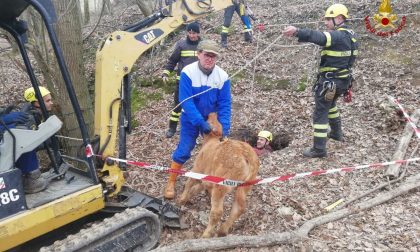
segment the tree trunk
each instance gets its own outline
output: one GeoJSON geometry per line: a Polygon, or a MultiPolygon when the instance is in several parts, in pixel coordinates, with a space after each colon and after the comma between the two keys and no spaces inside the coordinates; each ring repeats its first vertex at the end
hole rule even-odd
{"type": "Polygon", "coordinates": [[[84,24],[89,24],[90,20],[90,12],[89,5],[90,7],[89,3],[89,0],[84,0],[84,24]]]}
{"type": "Polygon", "coordinates": [[[141,11],[145,17],[149,16],[154,13],[153,12],[152,1],[150,0],[136,0],[136,2],[141,11]]]}
{"type": "Polygon", "coordinates": [[[45,86],[55,95],[54,78],[53,74],[56,70],[49,66],[56,65],[56,62],[52,60],[50,53],[51,50],[46,38],[46,30],[44,25],[39,15],[36,11],[30,10],[26,18],[27,18],[32,29],[29,29],[30,34],[29,37],[34,39],[30,39],[27,45],[28,50],[32,53],[38,65],[38,68],[41,72],[44,79],[44,83],[38,83],[45,86]]]}
{"type": "MultiPolygon", "coordinates": [[[[57,13],[58,19],[55,28],[64,56],[76,94],[86,122],[90,135],[93,133],[93,106],[89,95],[87,79],[85,78],[83,59],[82,34],[81,27],[81,9],[78,0],[53,0],[54,5],[57,13]]],[[[56,89],[53,99],[59,104],[64,121],[65,131],[69,137],[78,138],[81,136],[78,124],[69,98],[63,81],[61,77],[55,76],[55,81],[54,85],[56,89]]],[[[71,154],[75,154],[81,142],[71,141],[68,145],[71,150],[71,154]]],[[[58,69],[54,72],[59,73],[58,69]]]]}
{"type": "Polygon", "coordinates": [[[105,5],[105,7],[104,14],[111,15],[112,15],[112,6],[110,0],[103,0],[105,5]]]}

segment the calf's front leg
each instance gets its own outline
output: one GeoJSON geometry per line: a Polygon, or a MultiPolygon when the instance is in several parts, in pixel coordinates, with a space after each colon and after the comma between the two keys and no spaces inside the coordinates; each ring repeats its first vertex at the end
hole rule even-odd
{"type": "Polygon", "coordinates": [[[206,229],[202,234],[202,238],[210,238],[214,236],[216,227],[218,222],[220,221],[223,211],[224,198],[228,190],[227,188],[223,186],[215,185],[211,191],[211,208],[208,225],[206,229]]]}

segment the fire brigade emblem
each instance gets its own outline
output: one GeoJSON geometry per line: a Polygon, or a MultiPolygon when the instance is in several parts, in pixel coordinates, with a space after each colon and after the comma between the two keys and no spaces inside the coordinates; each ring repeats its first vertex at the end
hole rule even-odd
{"type": "Polygon", "coordinates": [[[373,18],[374,24],[374,28],[370,22],[369,16],[365,16],[365,21],[366,29],[372,33],[379,36],[385,37],[394,35],[400,32],[403,27],[405,26],[406,22],[406,18],[407,17],[403,16],[399,25],[397,24],[398,20],[397,15],[393,13],[391,5],[390,0],[382,0],[378,10],[378,13],[374,14],[373,18]]]}

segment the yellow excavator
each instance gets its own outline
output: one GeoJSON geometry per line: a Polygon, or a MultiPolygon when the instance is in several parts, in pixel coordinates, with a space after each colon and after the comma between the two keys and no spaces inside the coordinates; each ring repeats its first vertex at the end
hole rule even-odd
{"type": "Polygon", "coordinates": [[[98,48],[96,55],[95,92],[95,136],[89,136],[77,98],[53,26],[57,18],[51,0],[0,0],[0,28],[9,33],[18,47],[36,95],[41,104],[42,113],[45,120],[36,131],[18,127],[5,130],[1,135],[0,148],[0,251],[15,250],[29,251],[34,249],[41,239],[61,240],[46,245],[41,251],[132,251],[146,251],[156,246],[159,240],[162,226],[179,227],[179,210],[174,206],[126,186],[124,177],[125,165],[108,159],[97,158],[110,156],[125,159],[126,151],[126,135],[130,133],[130,72],[137,59],[145,52],[169,34],[183,25],[212,12],[224,9],[233,4],[231,0],[166,0],[159,12],[150,16],[139,22],[107,36],[98,48]],[[81,157],[64,155],[58,150],[59,142],[55,135],[60,130],[62,123],[58,117],[47,113],[41,94],[37,78],[25,47],[28,26],[19,16],[28,8],[34,8],[42,17],[81,132],[85,154],[81,157]],[[49,182],[48,188],[40,192],[26,195],[23,191],[21,171],[15,167],[16,160],[24,153],[33,150],[48,139],[50,143],[53,169],[43,175],[49,182]],[[67,236],[70,228],[72,235],[67,236]],[[89,221],[94,224],[85,225],[89,221]]]}

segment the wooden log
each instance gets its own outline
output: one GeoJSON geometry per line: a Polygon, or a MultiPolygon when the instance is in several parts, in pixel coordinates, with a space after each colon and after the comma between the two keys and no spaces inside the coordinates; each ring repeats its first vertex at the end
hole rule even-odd
{"type": "MultiPolygon", "coordinates": [[[[407,123],[404,130],[403,136],[400,138],[398,146],[396,151],[393,156],[393,160],[400,160],[404,158],[407,149],[411,139],[414,132],[413,128],[412,127],[409,123],[407,123]]],[[[385,172],[384,176],[388,177],[390,179],[394,179],[398,177],[400,173],[400,170],[401,164],[393,164],[395,165],[390,165],[385,172]]],[[[415,125],[419,121],[420,115],[420,109],[418,109],[412,114],[411,119],[415,125]]]]}
{"type": "Polygon", "coordinates": [[[296,230],[281,232],[274,232],[262,234],[255,236],[240,236],[232,235],[224,237],[205,239],[200,239],[184,240],[179,242],[156,248],[153,252],[174,252],[209,251],[240,248],[260,248],[286,244],[294,244],[309,238],[309,232],[316,227],[335,221],[339,220],[345,217],[359,213],[389,201],[399,196],[409,193],[414,189],[420,188],[420,173],[406,179],[403,183],[396,188],[390,191],[386,191],[379,194],[375,197],[340,210],[316,217],[305,222],[301,227],[296,230]]]}

